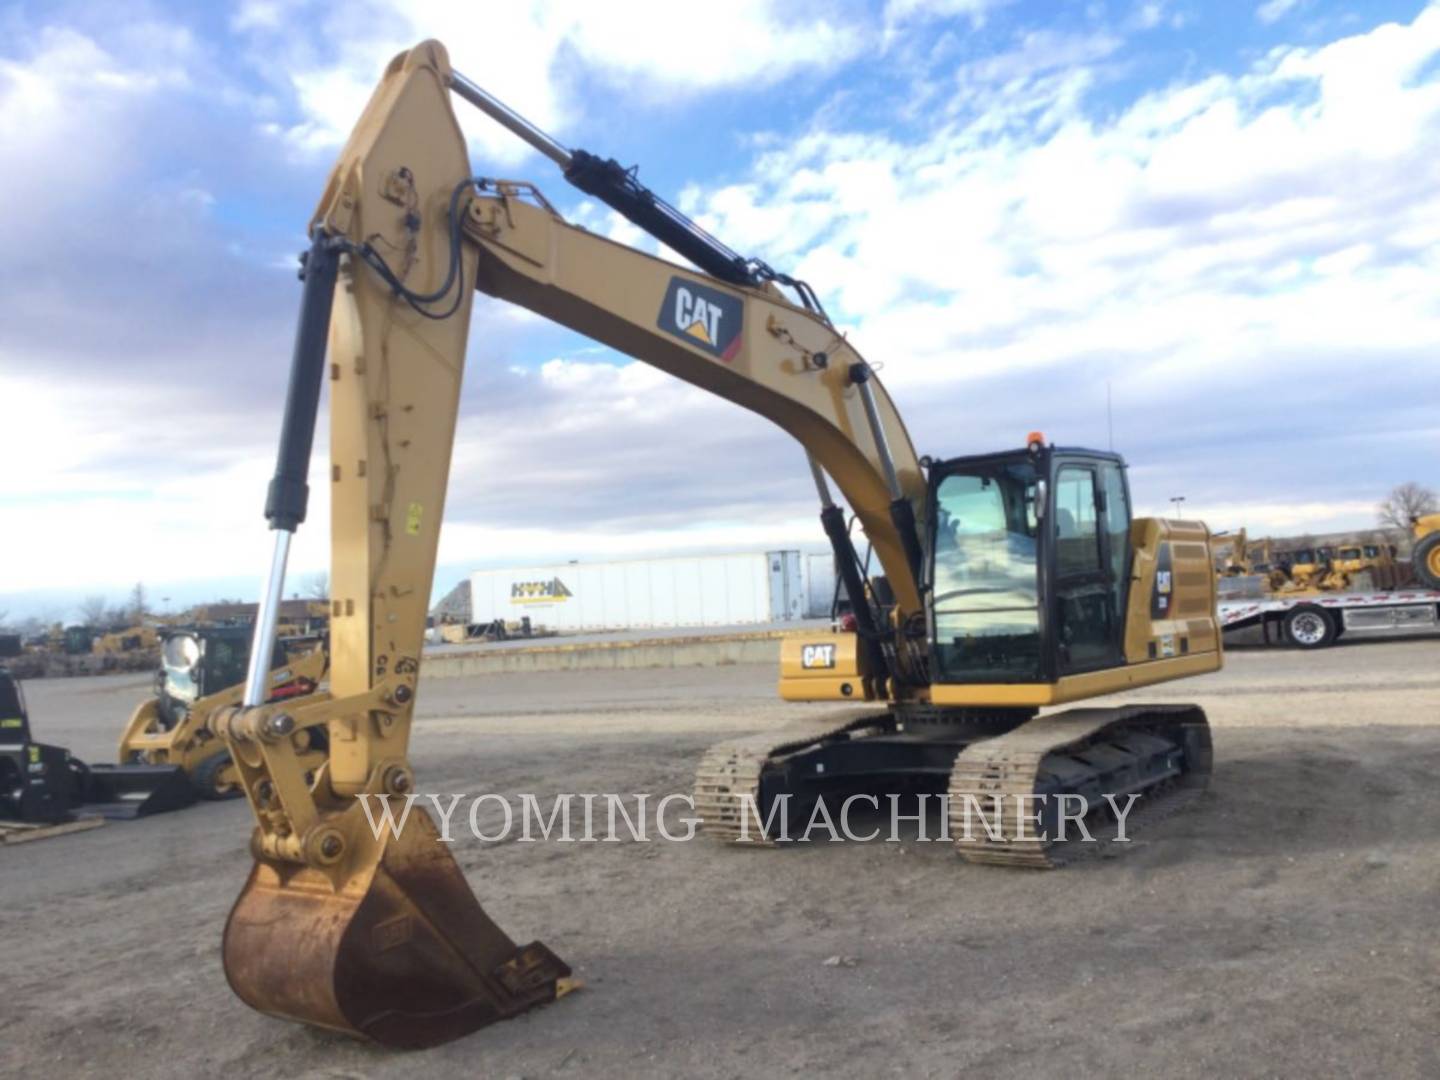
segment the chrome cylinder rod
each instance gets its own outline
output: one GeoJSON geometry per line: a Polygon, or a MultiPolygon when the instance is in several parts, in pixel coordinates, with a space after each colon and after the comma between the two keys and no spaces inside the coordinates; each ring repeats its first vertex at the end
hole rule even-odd
{"type": "Polygon", "coordinates": [[[892,500],[900,500],[903,496],[887,437],[878,410],[870,380],[870,371],[867,365],[857,363],[851,367],[851,379],[857,386],[883,471],[885,480],[892,500]]]}
{"type": "Polygon", "coordinates": [[[261,598],[256,616],[247,671],[243,705],[248,708],[263,704],[269,695],[268,679],[271,668],[270,662],[276,639],[279,610],[282,601],[289,547],[293,534],[287,529],[276,529],[274,548],[266,587],[261,598]]]}
{"type": "Polygon", "coordinates": [[[827,509],[835,505],[823,470],[813,456],[807,453],[807,458],[817,490],[821,504],[823,509],[827,509]]]}
{"type": "Polygon", "coordinates": [[[541,130],[460,73],[451,71],[451,88],[456,93],[556,163],[562,170],[571,167],[572,153],[541,130]]]}

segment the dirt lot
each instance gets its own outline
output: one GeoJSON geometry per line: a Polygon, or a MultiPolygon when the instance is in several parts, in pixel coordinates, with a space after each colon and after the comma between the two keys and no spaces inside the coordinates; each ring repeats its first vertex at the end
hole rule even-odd
{"type": "MultiPolygon", "coordinates": [[[[729,1076],[824,1072],[836,1075],[1181,1075],[1440,1075],[1440,845],[1440,640],[1342,644],[1319,654],[1236,649],[1225,672],[1143,695],[1150,700],[1198,700],[1216,725],[1216,781],[1197,805],[1141,834],[1124,854],[1045,874],[965,866],[941,843],[821,843],[775,851],[721,850],[701,839],[691,843],[457,843],[456,854],[489,912],[519,941],[538,936],[574,965],[587,988],[551,1006],[425,1054],[394,1054],[257,1015],[230,996],[219,963],[220,928],[247,871],[248,810],[232,802],[0,851],[0,1075],[192,1077],[234,1067],[248,1076],[729,1076]]],[[[433,680],[422,685],[413,755],[423,791],[513,793],[686,791],[700,750],[717,738],[782,723],[798,707],[773,702],[772,670],[737,667],[433,680]]],[[[123,677],[31,683],[27,689],[37,731],[85,756],[103,760],[146,679],[123,677]]]]}

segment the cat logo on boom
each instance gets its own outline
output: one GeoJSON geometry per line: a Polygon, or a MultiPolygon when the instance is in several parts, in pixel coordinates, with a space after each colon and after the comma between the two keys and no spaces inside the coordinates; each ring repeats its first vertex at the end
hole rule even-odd
{"type": "Polygon", "coordinates": [[[740,347],[744,305],[740,298],[676,275],[671,280],[661,307],[657,326],[690,345],[700,348],[726,362],[732,361],[740,347]]]}

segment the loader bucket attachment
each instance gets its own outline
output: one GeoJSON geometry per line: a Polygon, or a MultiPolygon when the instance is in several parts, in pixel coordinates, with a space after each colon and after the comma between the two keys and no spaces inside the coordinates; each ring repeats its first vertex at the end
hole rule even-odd
{"type": "Polygon", "coordinates": [[[258,860],[228,919],[223,944],[224,965],[231,987],[243,1001],[262,1012],[331,1029],[397,1048],[425,1048],[449,1041],[553,999],[571,970],[539,941],[519,948],[485,913],[427,815],[415,807],[398,836],[387,836],[379,863],[337,892],[318,869],[258,860]]]}
{"type": "Polygon", "coordinates": [[[197,791],[180,765],[160,765],[123,764],[119,765],[88,765],[81,768],[79,781],[80,799],[86,812],[112,819],[129,819],[186,808],[197,801],[197,791]]]}

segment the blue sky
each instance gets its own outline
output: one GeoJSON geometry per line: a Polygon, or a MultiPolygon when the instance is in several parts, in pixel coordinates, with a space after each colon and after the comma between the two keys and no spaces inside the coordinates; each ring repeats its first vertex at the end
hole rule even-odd
{"type": "MultiPolygon", "coordinates": [[[[641,165],[641,176],[738,249],[808,279],[890,387],[922,452],[939,457],[1012,445],[1037,426],[1062,443],[1105,445],[1105,384],[1141,511],[1162,512],[1176,493],[1214,527],[1289,532],[1369,527],[1375,501],[1399,481],[1437,482],[1440,313],[1440,7],[1416,2],[1005,2],[1001,0],[463,5],[430,0],[383,4],[251,0],[235,4],[51,3],[0,7],[0,147],[10,190],[0,213],[9,258],[0,265],[0,446],[8,479],[0,494],[0,611],[68,618],[82,595],[120,596],[136,579],[177,600],[254,593],[267,548],[261,515],[298,296],[292,261],[326,170],[388,57],[426,36],[445,41],[456,67],[565,142],[641,165]]],[[[438,584],[494,563],[820,542],[803,456],[766,423],[512,308],[478,304],[438,584]]],[[[474,171],[533,178],[570,218],[643,247],[648,240],[568,188],[550,163],[465,109],[474,171]]],[[[297,573],[324,567],[325,530],[310,526],[299,539],[297,573]]]]}

